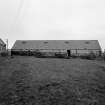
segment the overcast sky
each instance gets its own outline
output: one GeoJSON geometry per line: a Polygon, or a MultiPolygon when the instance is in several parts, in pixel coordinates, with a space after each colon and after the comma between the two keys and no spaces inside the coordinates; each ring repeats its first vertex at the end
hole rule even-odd
{"type": "Polygon", "coordinates": [[[96,40],[96,39],[100,41],[100,45],[101,44],[103,49],[105,49],[105,0],[0,0],[0,37],[5,41],[8,37],[9,41],[9,47],[11,48],[14,43],[17,39],[20,40],[24,39],[29,40],[55,40],[76,40],[83,39],[88,40],[86,39],[96,40]]]}

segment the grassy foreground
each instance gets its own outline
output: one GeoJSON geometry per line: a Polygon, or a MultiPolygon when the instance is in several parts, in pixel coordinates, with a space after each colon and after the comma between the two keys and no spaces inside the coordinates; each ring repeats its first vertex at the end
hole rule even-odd
{"type": "Polygon", "coordinates": [[[0,58],[0,105],[105,105],[105,63],[101,61],[74,59],[58,59],[44,58],[24,57],[16,57],[12,58],[0,58]]]}

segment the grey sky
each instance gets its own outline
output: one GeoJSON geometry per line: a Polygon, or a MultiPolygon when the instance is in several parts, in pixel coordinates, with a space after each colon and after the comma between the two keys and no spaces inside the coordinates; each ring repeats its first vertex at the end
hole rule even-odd
{"type": "Polygon", "coordinates": [[[59,40],[61,39],[65,40],[65,39],[69,40],[80,39],[93,39],[93,40],[97,39],[101,42],[102,48],[105,48],[105,21],[105,0],[0,0],[0,34],[1,38],[5,40],[7,37],[9,40],[9,47],[11,48],[16,39],[30,39],[34,40],[41,39],[39,40],[50,39],[55,39],[59,40]]]}

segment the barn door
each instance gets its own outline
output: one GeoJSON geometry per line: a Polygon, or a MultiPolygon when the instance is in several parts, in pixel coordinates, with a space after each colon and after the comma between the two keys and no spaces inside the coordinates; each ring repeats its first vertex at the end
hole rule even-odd
{"type": "Polygon", "coordinates": [[[71,55],[71,50],[67,50],[67,54],[69,58],[71,55]]]}

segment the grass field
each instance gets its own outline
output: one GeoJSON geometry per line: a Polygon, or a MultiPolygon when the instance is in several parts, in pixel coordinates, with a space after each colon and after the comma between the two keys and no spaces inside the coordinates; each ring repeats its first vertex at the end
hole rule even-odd
{"type": "Polygon", "coordinates": [[[90,60],[74,59],[65,59],[45,58],[26,57],[2,58],[4,57],[0,58],[0,105],[105,105],[105,62],[101,61],[90,60]]]}

